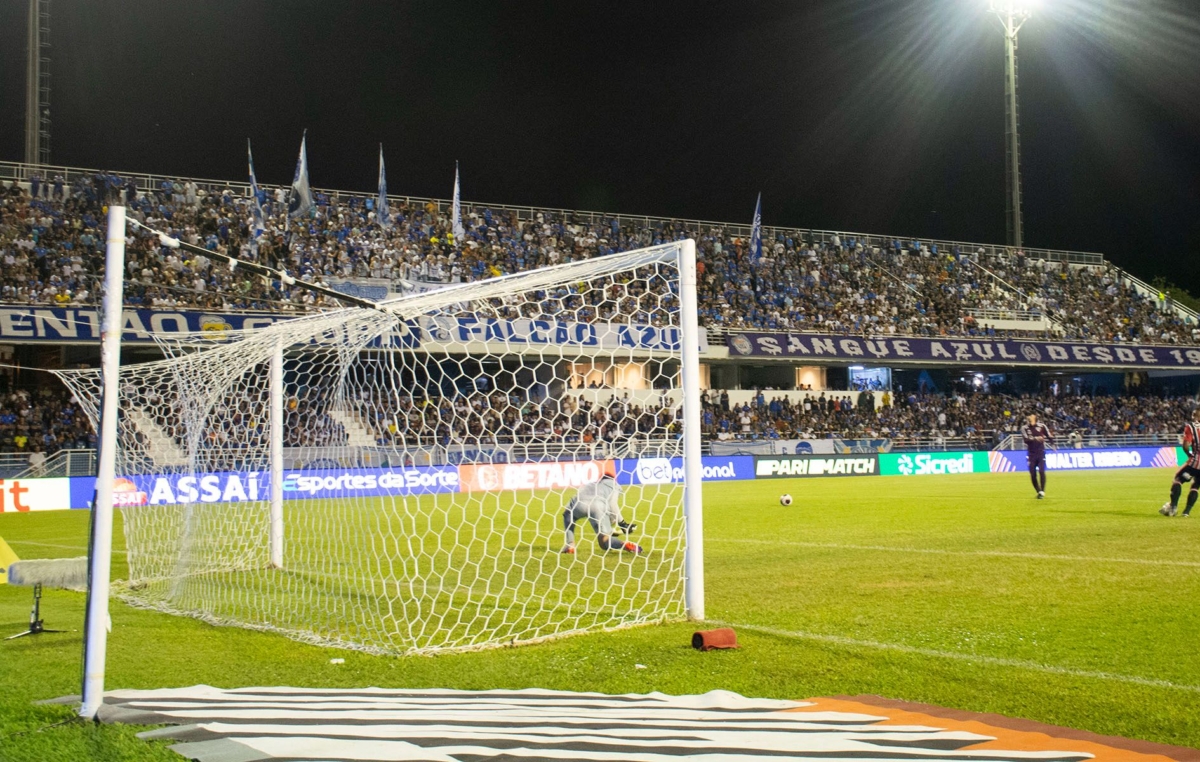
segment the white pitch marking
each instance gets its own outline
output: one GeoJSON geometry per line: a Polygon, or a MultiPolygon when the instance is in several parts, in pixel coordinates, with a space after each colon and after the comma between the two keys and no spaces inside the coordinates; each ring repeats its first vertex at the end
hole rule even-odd
{"type": "Polygon", "coordinates": [[[865,545],[792,541],[761,540],[750,538],[712,538],[719,543],[737,543],[769,545],[773,547],[798,547],[924,554],[1024,558],[1037,560],[1074,561],[1104,563],[1119,563],[1154,566],[1173,566],[1189,568],[1200,568],[1200,561],[1187,561],[1160,559],[1141,559],[1079,556],[1012,551],[960,550],[865,545]]]}
{"type": "Polygon", "coordinates": [[[1200,685],[1181,684],[1159,679],[1089,670],[1080,670],[1023,660],[938,650],[893,643],[856,639],[834,635],[784,630],[743,623],[732,623],[719,620],[704,620],[708,623],[776,636],[815,641],[850,647],[869,648],[939,658],[944,658],[984,665],[1023,669],[1067,676],[1111,681],[1149,687],[1172,689],[1196,693],[1200,693],[1200,685]]]}

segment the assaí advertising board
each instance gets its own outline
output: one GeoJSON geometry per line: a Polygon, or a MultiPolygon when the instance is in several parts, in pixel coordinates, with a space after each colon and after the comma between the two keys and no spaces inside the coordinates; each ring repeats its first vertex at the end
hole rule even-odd
{"type": "MultiPolygon", "coordinates": [[[[284,500],[312,499],[353,496],[360,497],[405,496],[459,491],[459,476],[457,466],[383,469],[333,469],[285,471],[283,477],[284,500]]],[[[269,500],[269,473],[259,471],[187,474],[133,475],[116,479],[114,486],[114,503],[119,507],[197,503],[255,502],[269,500]]]]}

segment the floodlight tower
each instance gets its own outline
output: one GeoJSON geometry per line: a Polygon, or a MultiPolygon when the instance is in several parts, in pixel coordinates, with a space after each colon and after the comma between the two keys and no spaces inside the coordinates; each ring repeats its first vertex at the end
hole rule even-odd
{"type": "Polygon", "coordinates": [[[27,47],[25,145],[24,161],[28,164],[48,164],[50,153],[50,130],[49,100],[50,96],[49,43],[50,0],[29,0],[27,16],[27,47]]]}
{"type": "Polygon", "coordinates": [[[1005,39],[1005,78],[1006,116],[1005,120],[1007,199],[1006,204],[1008,244],[1015,248],[1021,248],[1023,239],[1019,150],[1020,146],[1019,133],[1017,63],[1018,32],[1031,15],[1029,2],[1022,0],[990,0],[989,9],[1000,21],[1005,39]]]}

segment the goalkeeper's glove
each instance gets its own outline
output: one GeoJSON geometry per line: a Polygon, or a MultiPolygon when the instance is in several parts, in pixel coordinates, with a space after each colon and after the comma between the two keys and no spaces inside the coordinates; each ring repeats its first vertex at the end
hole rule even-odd
{"type": "Polygon", "coordinates": [[[631,533],[635,530],[638,525],[637,524],[622,520],[617,523],[622,533],[627,534],[631,533]]]}

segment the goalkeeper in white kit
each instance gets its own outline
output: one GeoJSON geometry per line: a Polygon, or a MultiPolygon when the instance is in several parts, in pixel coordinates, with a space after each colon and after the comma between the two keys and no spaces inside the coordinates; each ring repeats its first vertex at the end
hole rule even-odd
{"type": "Polygon", "coordinates": [[[596,533],[600,550],[622,550],[636,554],[645,552],[638,544],[614,537],[614,526],[627,533],[637,526],[623,520],[620,509],[620,487],[617,483],[614,465],[609,461],[605,466],[604,473],[598,482],[582,486],[567,505],[563,513],[563,521],[566,543],[561,552],[571,554],[576,553],[575,528],[578,521],[586,518],[596,533]]]}

